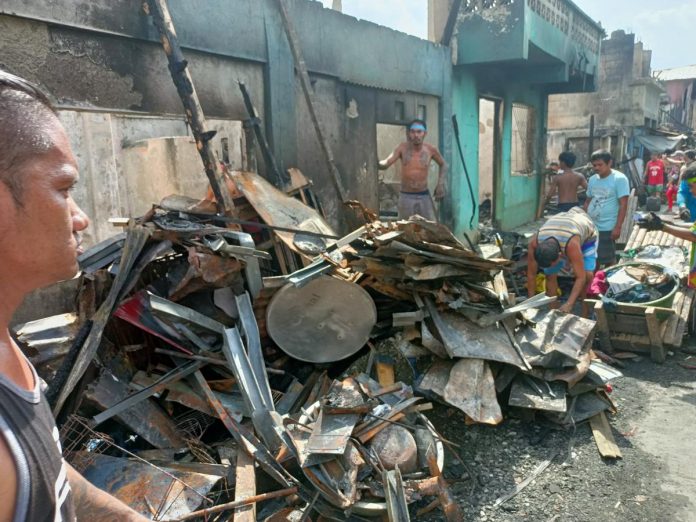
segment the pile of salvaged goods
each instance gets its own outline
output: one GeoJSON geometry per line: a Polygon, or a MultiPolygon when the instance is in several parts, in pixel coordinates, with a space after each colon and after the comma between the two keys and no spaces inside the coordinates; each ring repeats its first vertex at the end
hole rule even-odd
{"type": "Polygon", "coordinates": [[[520,302],[505,288],[506,259],[485,259],[463,246],[444,226],[418,219],[386,223],[374,220],[340,239],[313,208],[273,188],[255,174],[235,173],[238,209],[248,207],[246,219],[256,219],[236,231],[183,198],[168,198],[144,218],[131,222],[126,232],[90,249],[80,258],[82,270],[77,313],[43,319],[17,327],[16,337],[49,385],[48,396],[60,424],[66,459],[94,483],[154,520],[227,520],[233,511],[237,520],[360,520],[385,516],[402,522],[417,512],[440,507],[449,521],[462,518],[442,476],[446,449],[460,459],[423,413],[437,400],[463,410],[471,422],[497,424],[503,420],[503,411],[538,412],[561,424],[577,423],[614,407],[605,392],[607,382],[620,374],[593,358],[594,321],[547,310],[550,299],[540,295],[520,302]],[[407,363],[412,373],[399,380],[395,375],[394,355],[407,363]],[[396,353],[382,353],[385,345],[397,346],[396,353]]]}

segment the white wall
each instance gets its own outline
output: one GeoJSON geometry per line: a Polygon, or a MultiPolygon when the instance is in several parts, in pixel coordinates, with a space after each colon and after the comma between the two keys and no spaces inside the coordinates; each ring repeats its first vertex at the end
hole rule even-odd
{"type": "MultiPolygon", "coordinates": [[[[119,232],[107,220],[112,217],[138,217],[164,197],[174,193],[196,198],[204,196],[207,186],[207,179],[193,139],[187,136],[187,127],[182,119],[83,111],[63,110],[58,114],[68,133],[80,169],[80,181],[75,190],[75,200],[91,218],[91,226],[84,233],[85,245],[90,246],[119,232]]],[[[221,158],[221,139],[227,137],[230,162],[234,168],[241,168],[241,152],[243,148],[243,135],[241,122],[232,120],[208,120],[209,128],[219,131],[213,140],[213,146],[221,158]]]]}

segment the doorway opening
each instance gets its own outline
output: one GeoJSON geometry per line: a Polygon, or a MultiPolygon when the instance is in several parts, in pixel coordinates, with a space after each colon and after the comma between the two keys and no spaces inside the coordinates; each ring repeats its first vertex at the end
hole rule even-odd
{"type": "Polygon", "coordinates": [[[478,161],[478,187],[479,219],[480,223],[492,224],[496,222],[497,198],[497,190],[501,158],[502,114],[502,101],[495,98],[479,97],[479,138],[478,161]]]}

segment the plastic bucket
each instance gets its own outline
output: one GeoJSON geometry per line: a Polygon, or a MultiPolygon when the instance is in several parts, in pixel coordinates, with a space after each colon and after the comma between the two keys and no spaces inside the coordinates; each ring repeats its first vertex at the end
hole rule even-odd
{"type": "MultiPolygon", "coordinates": [[[[679,290],[680,284],[679,278],[674,274],[669,274],[673,281],[674,285],[670,292],[660,298],[653,301],[639,303],[625,302],[625,304],[629,304],[637,306],[647,307],[671,308],[677,292],[679,290]]],[[[631,266],[647,266],[653,268],[661,273],[667,272],[664,266],[647,262],[630,262],[614,266],[606,270],[605,271],[607,278],[612,274],[623,268],[631,266]]],[[[616,302],[623,303],[621,300],[616,302]]]]}

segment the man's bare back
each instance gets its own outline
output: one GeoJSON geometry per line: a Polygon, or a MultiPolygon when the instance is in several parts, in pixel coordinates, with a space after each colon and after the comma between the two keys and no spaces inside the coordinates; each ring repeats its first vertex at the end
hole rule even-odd
{"type": "Polygon", "coordinates": [[[558,195],[558,203],[563,204],[578,203],[578,188],[582,187],[583,189],[587,189],[587,180],[580,174],[575,172],[571,169],[567,169],[553,178],[549,192],[548,199],[557,191],[558,195]]]}

